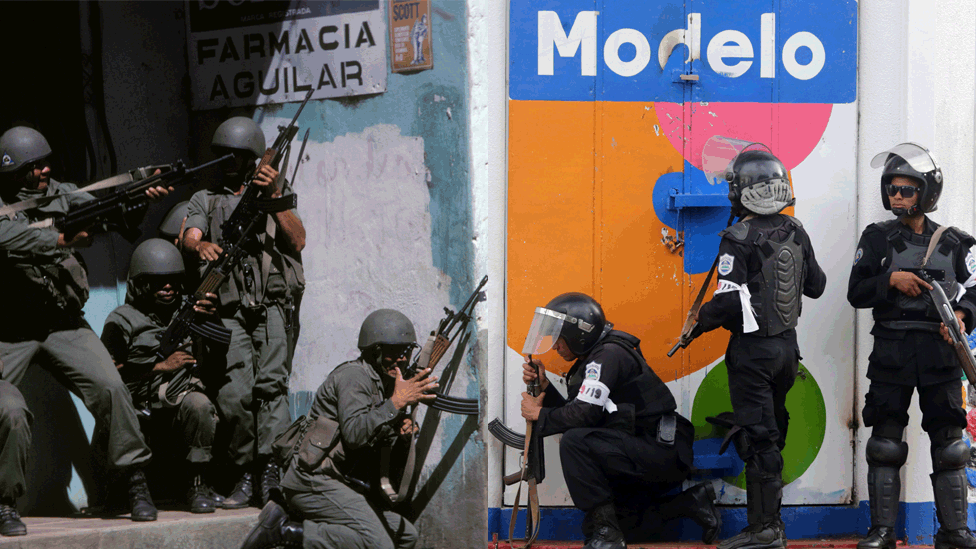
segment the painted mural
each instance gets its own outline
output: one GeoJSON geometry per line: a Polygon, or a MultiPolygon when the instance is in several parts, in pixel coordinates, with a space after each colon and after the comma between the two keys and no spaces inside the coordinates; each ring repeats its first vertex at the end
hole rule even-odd
{"type": "MultiPolygon", "coordinates": [[[[819,302],[805,302],[800,325],[801,372],[787,402],[792,418],[784,454],[785,504],[850,504],[853,483],[854,313],[845,300],[847,274],[858,232],[854,222],[855,180],[857,2],[852,0],[771,2],[667,1],[644,2],[512,1],[510,5],[509,140],[506,421],[518,425],[522,344],[534,310],[559,293],[579,290],[597,298],[616,327],[637,335],[650,365],[674,391],[680,411],[696,425],[696,466],[715,481],[723,503],[744,503],[742,463],[735,454],[717,455],[721,435],[704,418],[731,409],[723,354],[729,337],[723,329],[708,333],[669,360],[665,355],[678,338],[684,318],[713,261],[729,215],[728,190],[721,173],[735,151],[716,154],[708,148],[716,143],[757,142],[767,144],[789,169],[798,204],[791,213],[803,220],[828,276],[827,293],[819,302]]],[[[572,506],[554,457],[539,496],[545,506],[572,506]]],[[[565,373],[569,366],[552,351],[542,358],[551,372],[565,373]]],[[[557,440],[547,440],[547,456],[557,456],[557,440]]],[[[514,491],[506,491],[505,504],[511,504],[514,491]]],[[[519,457],[507,449],[506,461],[519,457]]]]}

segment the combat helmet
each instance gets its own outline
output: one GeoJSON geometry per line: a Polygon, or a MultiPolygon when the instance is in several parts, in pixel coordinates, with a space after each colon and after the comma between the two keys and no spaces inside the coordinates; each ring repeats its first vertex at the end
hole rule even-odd
{"type": "Polygon", "coordinates": [[[0,173],[12,173],[36,161],[47,157],[52,153],[52,149],[42,134],[36,130],[23,126],[18,126],[10,129],[0,135],[0,173]]]}
{"type": "Polygon", "coordinates": [[[742,215],[744,210],[760,215],[771,215],[779,212],[795,203],[786,168],[778,158],[767,150],[756,149],[750,147],[766,147],[761,144],[752,144],[743,149],[729,164],[725,177],[729,184],[729,199],[732,204],[733,214],[742,215]]]}
{"type": "Polygon", "coordinates": [[[880,185],[883,206],[897,215],[915,216],[920,212],[928,213],[936,211],[938,202],[943,188],[943,174],[938,162],[932,153],[926,148],[914,143],[909,142],[897,145],[875,156],[870,163],[873,168],[883,167],[880,185]],[[913,206],[905,211],[893,211],[885,188],[897,176],[907,177],[919,183],[919,198],[913,206]]]}
{"type": "Polygon", "coordinates": [[[228,119],[219,126],[214,134],[211,146],[213,148],[221,148],[245,151],[252,153],[257,158],[263,157],[266,149],[266,141],[262,131],[256,122],[249,118],[241,116],[237,116],[228,119]]]}

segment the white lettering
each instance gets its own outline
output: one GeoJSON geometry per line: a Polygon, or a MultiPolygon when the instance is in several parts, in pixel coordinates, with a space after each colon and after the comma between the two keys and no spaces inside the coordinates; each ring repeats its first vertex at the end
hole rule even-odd
{"type": "Polygon", "coordinates": [[[732,30],[724,30],[715,35],[709,43],[707,50],[707,60],[710,67],[717,72],[728,77],[736,78],[744,74],[752,65],[753,61],[741,61],[733,65],[729,65],[724,62],[724,58],[753,58],[753,47],[747,36],[743,32],[732,30]]]}
{"type": "Polygon", "coordinates": [[[604,52],[604,60],[610,70],[624,77],[634,76],[643,70],[651,59],[651,49],[646,37],[638,31],[633,29],[620,29],[611,34],[605,43],[604,52]],[[622,61],[619,56],[619,47],[626,43],[634,44],[636,51],[636,56],[630,61],[622,61]]]}
{"type": "Polygon", "coordinates": [[[776,45],[775,34],[775,13],[764,13],[761,18],[760,58],[761,57],[760,78],[775,78],[775,49],[776,45]]]}
{"type": "Polygon", "coordinates": [[[688,50],[688,56],[685,61],[686,64],[694,60],[700,59],[700,42],[701,14],[697,13],[690,13],[688,16],[688,25],[687,30],[683,29],[678,29],[670,31],[662,40],[658,50],[659,63],[663,71],[668,59],[677,45],[684,44],[688,50]]]}
{"type": "Polygon", "coordinates": [[[578,14],[568,36],[564,32],[561,22],[557,13],[552,11],[539,11],[538,16],[538,75],[554,75],[554,47],[561,57],[574,57],[577,51],[581,49],[581,76],[596,76],[596,67],[597,11],[583,11],[578,14]]]}
{"type": "Polygon", "coordinates": [[[799,32],[790,37],[784,45],[783,54],[783,63],[788,73],[799,80],[809,80],[816,76],[823,68],[825,64],[825,50],[821,41],[814,34],[807,32],[799,32]],[[806,65],[800,65],[796,59],[796,51],[802,47],[806,47],[812,52],[812,60],[806,65]]]}

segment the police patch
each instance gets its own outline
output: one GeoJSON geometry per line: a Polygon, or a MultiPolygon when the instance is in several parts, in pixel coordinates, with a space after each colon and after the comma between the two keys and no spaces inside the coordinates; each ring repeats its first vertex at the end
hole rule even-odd
{"type": "Polygon", "coordinates": [[[966,257],[966,266],[968,271],[971,275],[976,273],[976,256],[974,256],[972,252],[969,252],[966,257]]]}
{"type": "Polygon", "coordinates": [[[731,273],[733,269],[734,257],[729,254],[724,254],[719,257],[718,272],[721,275],[727,275],[731,273]]]}
{"type": "Polygon", "coordinates": [[[13,165],[14,163],[13,159],[11,158],[9,154],[4,154],[2,158],[2,160],[0,160],[0,167],[4,167],[6,166],[13,165]]]}
{"type": "Polygon", "coordinates": [[[856,252],[854,260],[854,264],[856,265],[863,256],[863,250],[862,248],[858,248],[856,252]]]}
{"type": "Polygon", "coordinates": [[[594,362],[592,362],[586,365],[584,379],[600,380],[601,364],[594,362]]]}

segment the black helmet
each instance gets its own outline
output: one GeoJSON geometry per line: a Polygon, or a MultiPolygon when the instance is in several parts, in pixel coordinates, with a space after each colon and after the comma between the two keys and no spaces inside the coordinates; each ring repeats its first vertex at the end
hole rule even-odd
{"type": "Polygon", "coordinates": [[[41,133],[31,128],[23,126],[17,126],[6,131],[0,137],[0,173],[12,173],[32,162],[42,159],[50,155],[52,151],[47,141],[41,133]]]}
{"type": "Polygon", "coordinates": [[[766,147],[761,144],[752,144],[743,149],[730,163],[726,172],[726,179],[729,183],[729,197],[734,213],[741,216],[742,208],[758,215],[772,215],[795,203],[786,168],[780,160],[769,151],[749,148],[755,146],[766,147]]]}
{"type": "Polygon", "coordinates": [[[370,313],[362,323],[358,343],[358,348],[364,350],[378,344],[395,345],[416,345],[417,338],[413,324],[403,313],[392,309],[381,309],[370,313]]]}
{"type": "Polygon", "coordinates": [[[266,143],[264,135],[258,124],[248,117],[238,116],[227,120],[218,127],[214,134],[211,146],[243,151],[252,152],[257,159],[264,155],[266,148],[266,143]]]}
{"type": "Polygon", "coordinates": [[[131,257],[128,278],[132,280],[144,275],[172,275],[177,274],[181,275],[185,272],[183,260],[179,251],[171,242],[158,238],[151,238],[139,244],[133,252],[131,257]]]}
{"type": "Polygon", "coordinates": [[[558,337],[562,337],[566,342],[570,351],[577,356],[583,356],[596,344],[603,334],[604,328],[607,322],[601,306],[591,297],[585,294],[576,292],[569,292],[557,296],[546,305],[545,309],[565,315],[558,337]]]}
{"type": "Polygon", "coordinates": [[[171,208],[164,217],[158,228],[158,232],[161,237],[171,241],[175,239],[179,236],[180,230],[187,215],[188,211],[188,201],[182,201],[171,208]]]}
{"type": "Polygon", "coordinates": [[[886,210],[892,210],[889,198],[885,188],[893,178],[898,176],[910,178],[918,182],[920,186],[919,198],[914,206],[903,212],[895,211],[895,215],[903,215],[914,216],[921,212],[928,213],[936,211],[937,203],[943,189],[943,174],[937,161],[929,150],[915,143],[903,143],[877,155],[871,160],[871,166],[875,168],[883,166],[880,187],[883,205],[886,210]]]}

